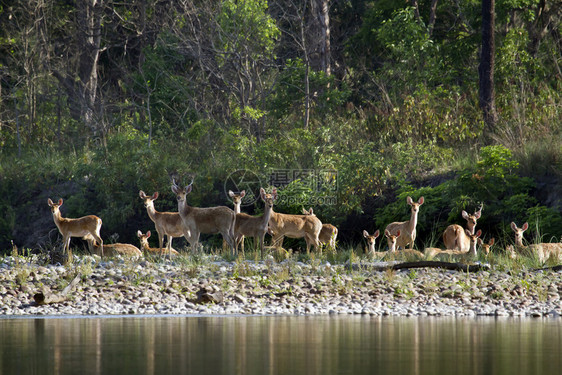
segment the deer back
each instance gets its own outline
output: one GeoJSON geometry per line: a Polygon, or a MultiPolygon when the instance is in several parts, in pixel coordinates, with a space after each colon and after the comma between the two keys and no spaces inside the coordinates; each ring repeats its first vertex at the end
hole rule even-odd
{"type": "Polygon", "coordinates": [[[272,212],[268,223],[277,236],[284,236],[294,238],[298,238],[303,237],[307,234],[312,235],[317,237],[322,229],[322,223],[315,215],[298,215],[284,214],[272,212]]]}

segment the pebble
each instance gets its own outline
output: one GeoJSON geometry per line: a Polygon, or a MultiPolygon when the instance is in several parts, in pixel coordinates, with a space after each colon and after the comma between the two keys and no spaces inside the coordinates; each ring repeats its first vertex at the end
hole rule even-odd
{"type": "Polygon", "coordinates": [[[480,316],[550,318],[560,318],[562,314],[560,293],[562,289],[562,272],[543,272],[507,273],[492,269],[469,274],[437,269],[419,269],[414,273],[403,271],[393,273],[371,270],[368,263],[363,261],[356,267],[338,263],[309,264],[292,260],[278,262],[270,256],[263,261],[227,262],[216,256],[199,255],[196,275],[192,272],[193,266],[187,261],[163,260],[154,262],[116,258],[107,262],[91,256],[83,257],[76,256],[72,266],[46,265],[31,257],[17,261],[11,256],[0,258],[0,316],[37,315],[93,315],[148,314],[171,315],[197,314],[204,315],[324,315],[351,314],[375,316],[448,316],[469,317],[480,316]],[[82,279],[67,301],[56,304],[35,306],[33,295],[41,290],[60,292],[79,272],[82,279]],[[198,298],[202,290],[221,298],[213,299],[198,298]]]}

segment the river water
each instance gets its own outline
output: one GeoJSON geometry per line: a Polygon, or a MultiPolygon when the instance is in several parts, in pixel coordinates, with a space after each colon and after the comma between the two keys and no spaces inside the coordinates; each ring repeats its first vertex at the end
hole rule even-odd
{"type": "Polygon", "coordinates": [[[241,316],[213,317],[188,316],[178,317],[155,316],[150,317],[26,318],[0,319],[0,374],[292,374],[519,374],[559,374],[562,370],[562,319],[503,319],[401,318],[358,316],[285,317],[241,316]]]}

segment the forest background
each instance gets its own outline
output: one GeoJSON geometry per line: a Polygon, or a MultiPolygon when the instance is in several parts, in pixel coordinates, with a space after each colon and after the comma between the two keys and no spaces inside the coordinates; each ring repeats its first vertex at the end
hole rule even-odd
{"type": "MultiPolygon", "coordinates": [[[[531,223],[529,241],[559,241],[562,234],[562,25],[562,2],[541,0],[408,0],[204,0],[83,0],[1,0],[0,9],[0,251],[9,251],[11,239],[20,247],[40,250],[61,242],[46,200],[64,198],[63,215],[72,218],[94,213],[103,219],[103,240],[136,243],[136,230],[154,229],[137,193],[159,191],[156,210],[177,211],[175,197],[170,190],[171,178],[182,184],[195,183],[188,203],[195,206],[231,205],[225,190],[254,185],[281,185],[277,212],[297,213],[311,206],[320,219],[340,227],[339,244],[359,244],[362,230],[383,229],[389,222],[409,219],[406,197],[426,197],[419,214],[417,247],[441,244],[441,233],[449,223],[464,224],[460,213],[484,207],[479,224],[485,237],[511,243],[510,221],[531,223]]],[[[248,199],[242,210],[258,214],[264,204],[248,199]]]]}

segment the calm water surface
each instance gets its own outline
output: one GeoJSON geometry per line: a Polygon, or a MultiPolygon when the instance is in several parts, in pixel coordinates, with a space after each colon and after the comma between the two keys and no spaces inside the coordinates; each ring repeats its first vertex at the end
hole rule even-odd
{"type": "Polygon", "coordinates": [[[562,372],[562,322],[557,319],[490,319],[335,317],[239,317],[133,317],[0,319],[0,374],[243,374],[486,374],[558,374],[562,372]]]}

